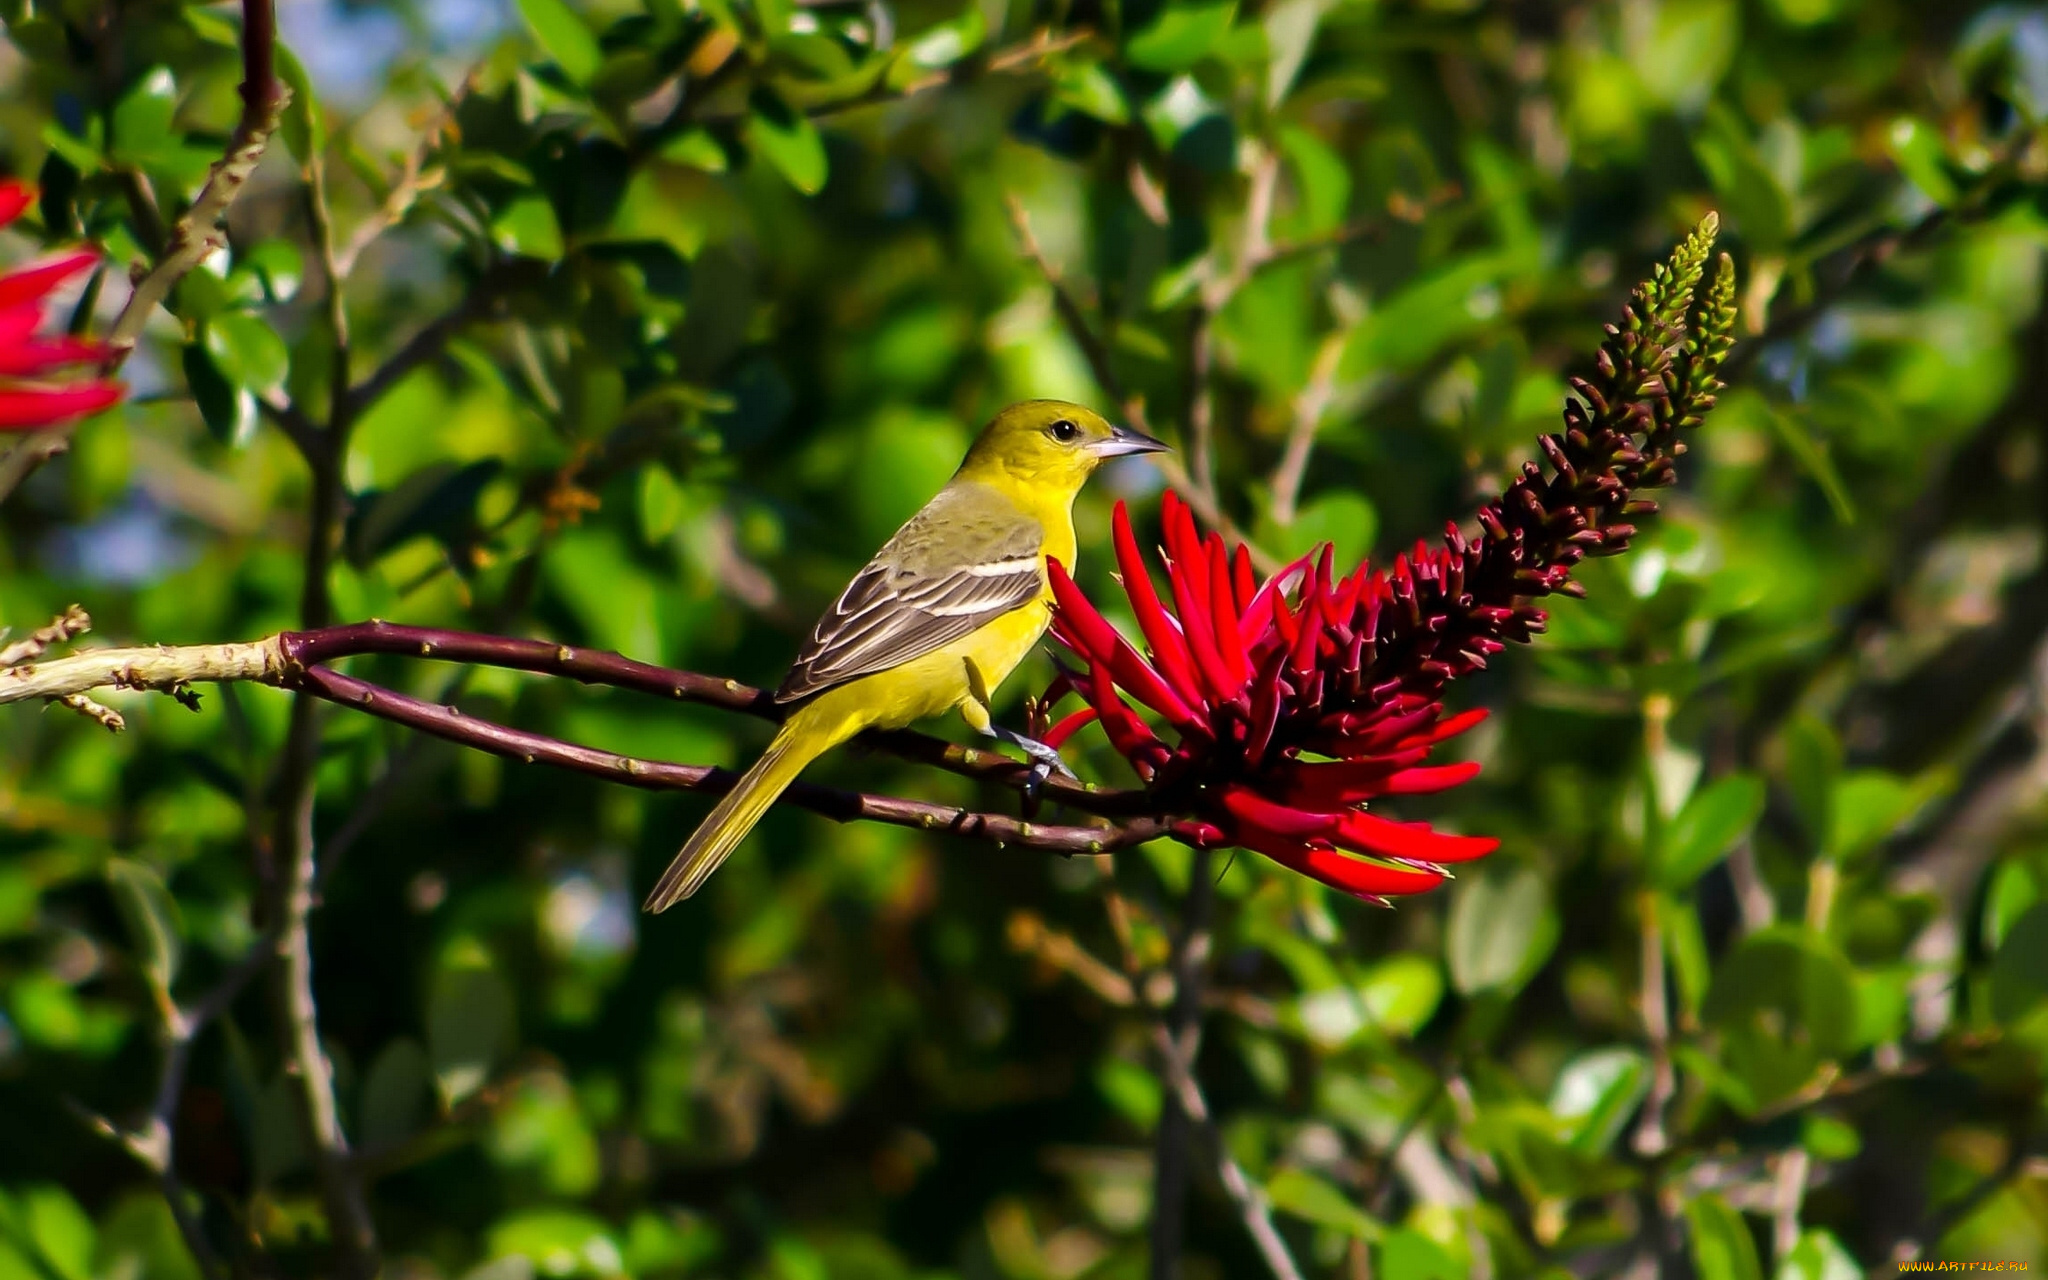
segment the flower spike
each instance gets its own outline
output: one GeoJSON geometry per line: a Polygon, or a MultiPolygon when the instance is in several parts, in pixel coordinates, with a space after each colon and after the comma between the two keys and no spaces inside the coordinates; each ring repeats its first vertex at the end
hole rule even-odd
{"type": "Polygon", "coordinates": [[[1198,528],[1189,505],[1169,490],[1161,499],[1161,555],[1169,592],[1156,588],[1122,502],[1114,509],[1113,534],[1122,585],[1149,649],[1149,660],[1106,621],[1058,564],[1050,567],[1056,635],[1087,664],[1065,678],[1088,705],[1051,728],[1057,743],[1096,721],[1142,779],[1175,838],[1197,847],[1241,846],[1349,895],[1371,902],[1432,889],[1448,878],[1446,866],[1485,857],[1499,846],[1494,838],[1451,834],[1377,812],[1381,800],[1447,792],[1474,779],[1478,762],[1428,764],[1432,751],[1481,723],[1484,708],[1446,715],[1444,689],[1506,648],[1544,632],[1543,596],[1584,594],[1571,572],[1585,557],[1621,553],[1655,505],[1638,494],[1672,481],[1681,431],[1697,425],[1713,404],[1734,324],[1734,276],[1725,254],[1710,267],[1711,218],[1633,298],[1622,325],[1610,329],[1592,375],[1572,380],[1562,430],[1539,441],[1546,467],[1528,462],[1504,494],[1479,510],[1474,536],[1451,524],[1437,544],[1418,542],[1381,571],[1366,563],[1339,577],[1327,543],[1261,584],[1246,549],[1198,528]],[[1169,745],[1136,708],[1163,718],[1178,739],[1169,745]]]}

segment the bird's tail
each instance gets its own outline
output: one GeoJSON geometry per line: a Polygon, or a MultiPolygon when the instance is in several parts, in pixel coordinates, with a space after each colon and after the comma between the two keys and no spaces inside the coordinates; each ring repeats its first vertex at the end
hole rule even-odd
{"type": "Polygon", "coordinates": [[[694,894],[746,837],[768,809],[810,761],[834,743],[825,735],[803,731],[801,713],[787,722],[761,756],[708,814],[662,875],[644,903],[644,910],[657,913],[694,894]]]}

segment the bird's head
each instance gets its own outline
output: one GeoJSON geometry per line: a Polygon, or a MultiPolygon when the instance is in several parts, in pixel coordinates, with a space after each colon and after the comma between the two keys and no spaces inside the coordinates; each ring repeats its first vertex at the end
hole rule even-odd
{"type": "Polygon", "coordinates": [[[1103,461],[1117,456],[1166,450],[1166,444],[1130,428],[1111,424],[1100,415],[1080,405],[1056,400],[1037,400],[1018,403],[1000,412],[982,431],[962,464],[962,475],[973,476],[1001,471],[1046,486],[1076,489],[1103,461]]]}

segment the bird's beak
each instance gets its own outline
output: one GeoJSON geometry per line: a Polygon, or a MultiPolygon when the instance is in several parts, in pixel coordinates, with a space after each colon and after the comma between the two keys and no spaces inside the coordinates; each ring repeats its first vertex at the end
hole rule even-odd
{"type": "Polygon", "coordinates": [[[1102,458],[1108,458],[1136,454],[1169,451],[1169,446],[1156,438],[1122,425],[1112,425],[1110,437],[1095,442],[1089,446],[1089,451],[1102,458]]]}

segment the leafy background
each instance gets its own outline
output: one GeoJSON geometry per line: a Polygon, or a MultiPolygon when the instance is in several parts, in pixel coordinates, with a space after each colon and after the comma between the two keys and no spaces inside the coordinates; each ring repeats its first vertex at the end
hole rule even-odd
{"type": "MultiPolygon", "coordinates": [[[[2039,6],[1837,1],[1146,0],[343,4],[305,0],[281,14],[293,102],[218,257],[185,280],[127,370],[136,394],[0,507],[0,619],[26,630],[79,600],[105,640],[196,644],[363,616],[543,636],[771,683],[817,607],[948,474],[975,425],[1010,399],[1061,395],[1114,407],[1013,223],[1011,198],[1157,430],[1188,446],[1195,387],[1213,407],[1213,499],[1266,552],[1384,553],[1468,513],[1528,456],[1634,280],[1710,208],[1746,279],[1733,382],[1636,552],[1592,565],[1540,644],[1475,679],[1482,778],[1420,814],[1506,843],[1446,891],[1384,912],[1239,856],[1222,873],[1201,1075],[1228,1149],[1264,1190],[1305,1273],[1413,1280],[1550,1273],[1835,1278],[1913,1258],[2048,1260],[2041,1075],[2048,1046],[2048,562],[2044,562],[2048,16],[2039,6]],[[307,570],[324,485],[342,498],[339,555],[307,570]],[[302,446],[308,421],[342,444],[325,473],[302,446]]],[[[697,900],[654,920],[635,904],[705,804],[545,773],[333,713],[319,723],[314,822],[324,880],[310,930],[320,1033],[388,1275],[1104,1278],[1142,1273],[1160,1092],[1145,1033],[1189,865],[1177,845],[1073,862],[779,811],[697,900]],[[1113,879],[1133,909],[1138,1002],[1123,1002],[1102,888],[1113,879]]],[[[273,821],[289,697],[221,687],[194,714],[164,697],[117,696],[129,733],[29,707],[0,717],[0,1277],[199,1276],[154,1174],[91,1120],[145,1116],[160,1081],[160,994],[200,1001],[260,937],[279,872],[273,821]]],[[[0,167],[41,182],[41,210],[7,247],[91,237],[122,267],[152,257],[237,120],[237,12],[214,5],[7,2],[0,167]]],[[[267,975],[205,1029],[171,1109],[176,1197],[236,1275],[344,1274],[267,975]]],[[[732,765],[764,740],[752,722],[504,672],[366,661],[372,677],[556,736],[653,757],[732,765]]],[[[1259,1275],[1261,1264],[1205,1166],[1189,1219],[1189,1276],[1259,1275]]],[[[1108,504],[1151,506],[1162,477],[1142,462],[1113,469],[1080,502],[1084,579],[1106,600],[1108,504]]],[[[817,776],[903,794],[971,800],[969,783],[846,751],[817,776]]],[[[1051,669],[1037,658],[1002,690],[1011,723],[1051,669]]],[[[1083,772],[1121,782],[1117,760],[1084,734],[1083,772]]]]}

